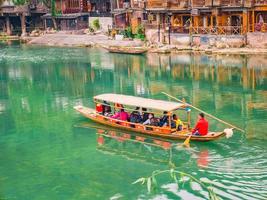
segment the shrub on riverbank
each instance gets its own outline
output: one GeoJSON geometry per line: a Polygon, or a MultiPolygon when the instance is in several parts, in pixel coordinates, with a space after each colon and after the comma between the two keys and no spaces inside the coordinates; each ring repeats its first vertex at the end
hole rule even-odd
{"type": "Polygon", "coordinates": [[[93,19],[92,25],[95,30],[99,30],[100,28],[100,23],[99,19],[95,19],[94,21],[93,19]]]}
{"type": "Polygon", "coordinates": [[[130,26],[125,29],[124,30],[122,33],[123,34],[125,38],[129,38],[134,39],[134,38],[139,39],[141,39],[143,42],[145,39],[144,29],[143,26],[139,25],[137,28],[137,33],[135,34],[133,34],[132,28],[130,26]]]}

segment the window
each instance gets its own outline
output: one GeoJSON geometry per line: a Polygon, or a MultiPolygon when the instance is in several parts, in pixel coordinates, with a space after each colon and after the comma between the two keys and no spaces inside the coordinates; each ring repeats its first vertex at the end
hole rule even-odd
{"type": "Polygon", "coordinates": [[[111,10],[110,2],[106,2],[106,12],[110,12],[111,10]]]}

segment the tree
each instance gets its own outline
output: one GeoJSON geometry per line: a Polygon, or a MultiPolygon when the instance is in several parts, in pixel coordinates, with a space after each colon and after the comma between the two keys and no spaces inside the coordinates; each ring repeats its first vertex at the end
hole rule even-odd
{"type": "Polygon", "coordinates": [[[53,22],[54,28],[57,29],[57,25],[55,17],[56,15],[56,13],[55,0],[51,0],[51,18],[53,22]]]}

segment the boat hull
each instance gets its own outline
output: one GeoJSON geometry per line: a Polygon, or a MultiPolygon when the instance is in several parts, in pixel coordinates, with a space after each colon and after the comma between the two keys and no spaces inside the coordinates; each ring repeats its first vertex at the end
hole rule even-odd
{"type": "MultiPolygon", "coordinates": [[[[147,135],[154,137],[158,137],[167,139],[176,140],[185,140],[192,133],[188,131],[188,130],[180,132],[170,132],[170,129],[166,129],[159,127],[155,127],[154,126],[152,130],[147,130],[144,125],[140,124],[134,124],[134,127],[131,123],[113,119],[96,113],[95,110],[87,107],[81,106],[75,106],[74,109],[80,113],[85,117],[95,122],[105,125],[121,129],[135,132],[147,135]]],[[[191,140],[198,141],[204,141],[202,142],[216,140],[226,135],[225,134],[224,132],[210,132],[205,136],[193,136],[192,135],[191,140]]]]}
{"type": "Polygon", "coordinates": [[[129,48],[117,47],[104,47],[105,49],[111,53],[116,53],[129,54],[133,54],[140,55],[145,53],[148,51],[145,49],[140,49],[140,48],[138,49],[133,47],[129,48]]]}

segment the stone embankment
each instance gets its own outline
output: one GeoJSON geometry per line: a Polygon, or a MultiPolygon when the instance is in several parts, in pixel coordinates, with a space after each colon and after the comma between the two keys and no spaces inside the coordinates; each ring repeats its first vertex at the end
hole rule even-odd
{"type": "Polygon", "coordinates": [[[72,47],[86,47],[105,46],[124,46],[137,47],[144,46],[143,42],[139,40],[113,40],[109,38],[109,37],[103,34],[90,35],[84,34],[80,35],[70,34],[63,32],[56,32],[58,33],[50,34],[45,34],[38,37],[30,37],[24,38],[27,42],[29,44],[35,45],[54,46],[65,47],[63,46],[72,47]]]}
{"type": "MultiPolygon", "coordinates": [[[[139,40],[113,40],[104,34],[99,33],[95,35],[80,34],[72,34],[65,32],[59,32],[51,34],[45,34],[38,37],[28,37],[24,38],[28,44],[35,45],[51,46],[64,47],[101,47],[110,46],[133,47],[143,47],[147,49],[153,53],[164,53],[177,52],[177,53],[186,51],[191,52],[203,52],[209,54],[256,54],[260,53],[263,54],[267,54],[267,47],[265,39],[267,38],[267,35],[256,35],[252,34],[248,36],[247,46],[242,45],[242,47],[237,46],[218,47],[218,45],[211,45],[213,40],[212,39],[206,40],[200,38],[199,43],[192,46],[186,43],[177,44],[169,45],[163,45],[155,42],[153,43],[148,41],[146,43],[139,40]]],[[[237,42],[238,44],[239,38],[230,38],[232,43],[237,42]]],[[[184,38],[180,38],[179,40],[184,40],[184,38]]],[[[217,43],[219,43],[218,40],[217,38],[217,43]]]]}

